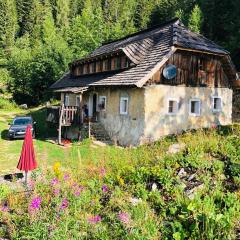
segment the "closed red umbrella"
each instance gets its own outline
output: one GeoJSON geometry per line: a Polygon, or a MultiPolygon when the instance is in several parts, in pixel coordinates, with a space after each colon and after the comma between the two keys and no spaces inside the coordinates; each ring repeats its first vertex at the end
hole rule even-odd
{"type": "Polygon", "coordinates": [[[30,125],[27,126],[27,127],[23,145],[21,155],[18,163],[17,168],[22,171],[25,171],[25,180],[27,183],[27,172],[33,170],[37,168],[37,163],[35,157],[34,149],[33,145],[32,134],[31,130],[32,126],[30,125]]]}

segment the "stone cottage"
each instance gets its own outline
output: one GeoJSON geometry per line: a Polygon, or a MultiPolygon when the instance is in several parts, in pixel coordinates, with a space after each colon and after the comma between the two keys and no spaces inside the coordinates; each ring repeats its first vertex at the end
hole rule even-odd
{"type": "Polygon", "coordinates": [[[60,127],[65,127],[68,131],[74,123],[80,128],[79,134],[88,121],[93,122],[92,126],[97,126],[97,130],[92,132],[97,136],[97,131],[104,130],[110,138],[115,140],[119,145],[136,145],[151,142],[169,134],[175,134],[188,129],[206,128],[214,126],[232,124],[232,85],[237,79],[237,74],[228,52],[203,36],[187,29],[179,20],[175,19],[164,24],[150,28],[102,45],[84,58],[75,61],[69,64],[69,72],[50,87],[53,91],[61,93],[60,127]]]}

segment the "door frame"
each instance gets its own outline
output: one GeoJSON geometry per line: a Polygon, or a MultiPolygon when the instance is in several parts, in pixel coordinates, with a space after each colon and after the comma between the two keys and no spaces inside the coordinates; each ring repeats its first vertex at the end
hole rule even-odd
{"type": "Polygon", "coordinates": [[[92,92],[91,94],[90,92],[88,104],[89,112],[89,117],[93,117],[93,95],[96,94],[96,112],[98,112],[98,93],[96,92],[92,92]]]}

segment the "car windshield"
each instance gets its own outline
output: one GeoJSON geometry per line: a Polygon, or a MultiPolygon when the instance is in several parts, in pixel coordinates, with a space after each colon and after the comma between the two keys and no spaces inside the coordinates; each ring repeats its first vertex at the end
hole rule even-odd
{"type": "Polygon", "coordinates": [[[15,119],[13,123],[13,125],[25,125],[32,124],[32,120],[29,118],[18,118],[20,119],[15,119]]]}

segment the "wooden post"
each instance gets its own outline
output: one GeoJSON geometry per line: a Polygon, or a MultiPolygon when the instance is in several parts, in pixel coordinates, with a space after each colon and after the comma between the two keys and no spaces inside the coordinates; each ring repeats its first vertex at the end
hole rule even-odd
{"type": "Polygon", "coordinates": [[[91,129],[90,131],[91,126],[90,123],[90,119],[88,119],[89,130],[88,133],[90,139],[91,135],[91,129]]]}
{"type": "Polygon", "coordinates": [[[60,115],[59,122],[58,137],[58,144],[61,145],[62,145],[61,139],[61,135],[62,123],[63,114],[64,108],[64,104],[62,104],[60,108],[60,115]]]}

